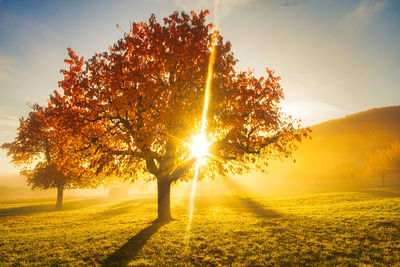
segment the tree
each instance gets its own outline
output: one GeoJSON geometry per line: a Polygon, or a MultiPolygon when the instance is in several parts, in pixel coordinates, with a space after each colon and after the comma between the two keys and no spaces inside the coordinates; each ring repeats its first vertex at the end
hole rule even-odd
{"type": "Polygon", "coordinates": [[[268,69],[265,77],[256,78],[251,71],[238,71],[234,68],[237,62],[231,50],[231,42],[225,42],[219,33],[212,30],[213,26],[206,23],[207,10],[197,14],[193,12],[189,15],[176,12],[164,19],[161,25],[152,14],[148,22],[133,23],[130,31],[106,52],[96,54],[82,65],[81,60],[70,48],[68,62],[70,69],[61,71],[66,78],[60,84],[62,97],[68,100],[75,111],[74,123],[83,140],[79,149],[89,159],[90,165],[98,174],[114,175],[133,180],[142,177],[146,180],[157,180],[158,190],[158,220],[167,221],[171,219],[170,206],[170,187],[173,182],[192,179],[196,155],[191,152],[189,145],[201,131],[205,88],[211,53],[215,50],[211,86],[212,90],[206,121],[206,139],[209,144],[207,162],[201,166],[201,177],[212,177],[266,167],[268,156],[289,157],[299,141],[308,135],[308,129],[301,129],[298,122],[283,114],[279,106],[283,96],[283,91],[279,83],[280,78],[268,69]]]}
{"type": "Polygon", "coordinates": [[[391,147],[392,148],[392,152],[393,158],[392,156],[393,161],[394,169],[395,176],[396,174],[399,179],[400,173],[400,142],[398,141],[397,141],[393,143],[391,147]]]}
{"type": "Polygon", "coordinates": [[[385,187],[385,179],[388,175],[395,174],[400,174],[400,141],[395,141],[397,142],[392,143],[388,148],[375,151],[374,153],[369,154],[366,164],[367,164],[367,175],[374,176],[380,176],[382,183],[382,187],[385,187]]]}
{"type": "Polygon", "coordinates": [[[27,119],[21,118],[17,136],[13,143],[5,143],[1,147],[8,150],[8,156],[12,156],[12,162],[17,166],[22,167],[21,174],[26,177],[29,185],[33,189],[44,189],[57,188],[57,195],[56,208],[61,209],[62,205],[64,189],[73,188],[82,188],[94,183],[95,179],[86,179],[82,172],[78,171],[84,169],[80,166],[74,165],[73,161],[68,161],[66,155],[72,152],[67,149],[68,131],[64,128],[62,128],[60,122],[66,116],[61,116],[49,107],[45,108],[35,104],[27,119]]]}

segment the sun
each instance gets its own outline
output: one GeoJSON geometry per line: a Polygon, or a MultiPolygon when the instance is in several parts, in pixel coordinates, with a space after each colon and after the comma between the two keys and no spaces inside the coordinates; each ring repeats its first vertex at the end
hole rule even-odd
{"type": "Polygon", "coordinates": [[[206,137],[205,135],[201,134],[197,135],[193,138],[193,144],[190,145],[190,147],[192,151],[192,155],[193,157],[197,157],[199,159],[203,158],[208,152],[209,143],[207,142],[206,137]]]}

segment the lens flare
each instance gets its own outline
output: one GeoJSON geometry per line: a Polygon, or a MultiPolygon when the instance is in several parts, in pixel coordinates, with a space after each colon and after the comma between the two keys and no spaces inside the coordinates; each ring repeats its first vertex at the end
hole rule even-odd
{"type": "Polygon", "coordinates": [[[207,142],[206,137],[207,136],[203,135],[199,134],[200,135],[195,136],[193,142],[193,143],[190,147],[192,151],[192,155],[193,157],[197,157],[198,160],[201,160],[208,152],[209,143],[207,142]]]}
{"type": "MultiPolygon", "coordinates": [[[[202,115],[201,128],[201,133],[194,138],[194,142],[192,150],[193,156],[197,156],[194,176],[190,198],[189,209],[189,217],[188,224],[186,232],[185,239],[186,244],[188,245],[189,238],[190,231],[194,208],[194,201],[199,173],[200,164],[203,157],[207,154],[207,150],[209,145],[206,140],[205,135],[207,123],[207,114],[209,103],[213,74],[214,70],[215,50],[215,46],[216,32],[212,35],[211,46],[211,50],[208,68],[205,90],[204,102],[202,115]]],[[[188,246],[186,248],[188,250],[188,246]]]]}
{"type": "MultiPolygon", "coordinates": [[[[214,71],[215,51],[217,32],[216,30],[211,37],[211,47],[205,88],[205,92],[203,110],[202,114],[201,131],[199,140],[205,140],[198,143],[208,144],[200,149],[201,152],[195,154],[204,154],[201,156],[197,155],[197,159],[192,187],[190,198],[189,211],[189,218],[185,238],[186,248],[187,252],[189,247],[188,245],[192,219],[193,215],[194,207],[194,199],[196,191],[200,165],[203,156],[207,154],[207,150],[209,145],[205,139],[205,135],[207,124],[207,115],[211,90],[213,75],[214,71]]],[[[214,25],[218,26],[218,0],[214,0],[214,7],[216,24],[214,25]]]]}

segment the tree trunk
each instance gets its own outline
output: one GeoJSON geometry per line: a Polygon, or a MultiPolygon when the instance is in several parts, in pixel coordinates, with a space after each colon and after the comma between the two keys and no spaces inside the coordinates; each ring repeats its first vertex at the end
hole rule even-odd
{"type": "Polygon", "coordinates": [[[385,187],[385,185],[384,181],[385,175],[382,175],[382,187],[385,187]]]}
{"type": "Polygon", "coordinates": [[[58,185],[57,190],[57,196],[56,209],[62,209],[63,193],[63,189],[64,191],[63,185],[58,185]]]}
{"type": "Polygon", "coordinates": [[[172,219],[170,209],[170,193],[171,183],[169,178],[165,177],[162,177],[157,179],[158,193],[158,217],[157,221],[160,222],[167,222],[171,220],[172,219]]]}

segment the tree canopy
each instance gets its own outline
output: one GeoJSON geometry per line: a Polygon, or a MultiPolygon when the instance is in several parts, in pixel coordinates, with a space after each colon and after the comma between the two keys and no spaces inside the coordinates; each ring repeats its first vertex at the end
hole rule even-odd
{"type": "MultiPolygon", "coordinates": [[[[186,145],[200,130],[205,85],[213,35],[211,24],[205,24],[207,10],[196,14],[192,11],[191,16],[176,12],[163,20],[163,25],[159,24],[154,15],[145,23],[133,23],[131,31],[115,44],[106,52],[97,54],[85,62],[85,68],[81,67],[81,61],[72,50],[69,50],[70,59],[66,60],[71,69],[63,71],[69,84],[61,83],[62,94],[80,108],[80,129],[86,139],[83,145],[89,144],[93,149],[93,166],[103,172],[138,177],[133,174],[150,172],[152,177],[167,176],[172,180],[187,179],[193,162],[182,164],[191,154],[186,145]]],[[[283,91],[279,83],[280,78],[268,69],[265,77],[256,78],[251,71],[236,71],[235,66],[237,61],[231,51],[231,42],[224,42],[222,37],[216,32],[216,51],[214,71],[212,77],[212,92],[207,119],[207,139],[212,142],[211,153],[219,160],[210,160],[205,169],[212,169],[207,175],[234,173],[247,169],[254,163],[257,168],[262,166],[255,160],[259,157],[264,165],[269,155],[289,156],[295,147],[296,142],[307,135],[307,130],[299,128],[298,122],[284,115],[278,105],[283,98],[283,91]]]]}
{"type": "Polygon", "coordinates": [[[390,175],[400,175],[400,141],[394,142],[388,147],[369,154],[366,164],[367,164],[367,175],[372,176],[377,176],[381,178],[383,188],[385,185],[385,178],[390,175]]]}
{"type": "Polygon", "coordinates": [[[94,175],[87,180],[81,171],[83,162],[80,158],[77,166],[66,160],[73,157],[67,157],[68,152],[74,154],[74,151],[69,148],[69,143],[73,140],[68,140],[68,133],[64,127],[60,127],[60,121],[64,118],[49,107],[42,107],[36,104],[31,107],[32,109],[27,118],[21,118],[17,136],[12,143],[5,143],[1,147],[8,150],[8,155],[12,157],[12,162],[17,166],[21,167],[21,174],[27,178],[28,185],[33,189],[47,189],[58,188],[57,208],[61,208],[62,204],[63,190],[70,188],[81,188],[93,186],[96,180],[94,175]]]}
{"type": "Polygon", "coordinates": [[[133,23],[131,29],[107,51],[96,54],[87,60],[78,57],[72,49],[68,48],[69,59],[64,60],[70,67],[61,71],[65,78],[59,83],[60,91],[53,92],[49,106],[61,118],[59,125],[66,133],[61,140],[76,152],[64,154],[63,160],[94,172],[98,175],[114,175],[133,180],[141,177],[147,180],[158,180],[159,217],[170,218],[169,201],[170,184],[175,181],[192,179],[195,159],[191,152],[190,145],[195,136],[199,134],[203,123],[206,129],[205,138],[210,145],[206,159],[201,169],[201,177],[241,173],[253,169],[265,169],[269,156],[289,157],[299,141],[308,135],[308,129],[301,129],[299,122],[284,114],[279,106],[284,96],[279,82],[280,78],[267,68],[265,77],[257,77],[250,71],[239,71],[236,66],[237,60],[231,50],[231,43],[226,40],[206,22],[208,11],[188,14],[176,12],[159,22],[153,14],[147,22],[133,23]],[[207,75],[210,75],[211,94],[206,120],[202,116],[207,75]],[[84,159],[85,165],[78,162],[84,159]]]}

